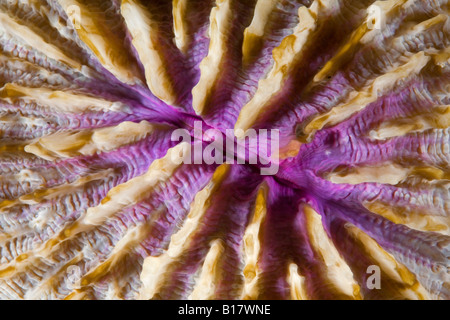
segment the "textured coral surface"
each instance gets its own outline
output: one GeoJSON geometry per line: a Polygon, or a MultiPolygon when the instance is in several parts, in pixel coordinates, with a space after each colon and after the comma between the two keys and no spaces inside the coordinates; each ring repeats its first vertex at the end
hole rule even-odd
{"type": "Polygon", "coordinates": [[[0,0],[0,299],[442,299],[450,299],[449,256],[450,164],[450,3],[444,0],[145,0],[0,0]],[[195,136],[195,122],[201,121],[203,130],[253,129],[279,129],[280,155],[271,159],[279,164],[277,175],[260,175],[261,164],[176,164],[170,157],[185,152],[186,143],[171,140],[172,131],[181,127],[195,136]]]}

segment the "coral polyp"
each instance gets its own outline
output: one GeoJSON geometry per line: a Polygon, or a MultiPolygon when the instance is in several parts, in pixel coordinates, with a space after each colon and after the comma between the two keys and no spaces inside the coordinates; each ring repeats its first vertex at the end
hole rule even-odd
{"type": "Polygon", "coordinates": [[[394,0],[46,0],[0,0],[0,299],[449,299],[450,215],[450,5],[448,1],[394,0]],[[245,144],[252,139],[247,132],[256,132],[254,149],[245,144]],[[277,170],[264,174],[262,169],[273,163],[277,170]],[[210,153],[212,162],[195,156],[210,153]],[[251,162],[252,149],[258,157],[251,162]]]}

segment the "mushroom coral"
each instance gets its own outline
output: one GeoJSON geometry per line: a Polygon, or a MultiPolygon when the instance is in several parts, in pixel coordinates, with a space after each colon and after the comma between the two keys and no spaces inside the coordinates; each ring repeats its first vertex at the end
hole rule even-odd
{"type": "MultiPolygon", "coordinates": [[[[441,0],[214,0],[0,0],[0,299],[449,299],[450,131],[450,1],[441,0]],[[248,131],[277,133],[279,150],[271,150],[268,161],[279,166],[275,174],[261,175],[262,162],[236,161],[172,161],[178,154],[188,158],[191,145],[205,151],[211,141],[208,130],[236,144],[248,131]],[[182,142],[172,139],[175,130],[183,130],[196,139],[182,142]],[[203,129],[196,133],[198,122],[203,129]]],[[[259,141],[257,148],[270,148],[259,141]]]]}

